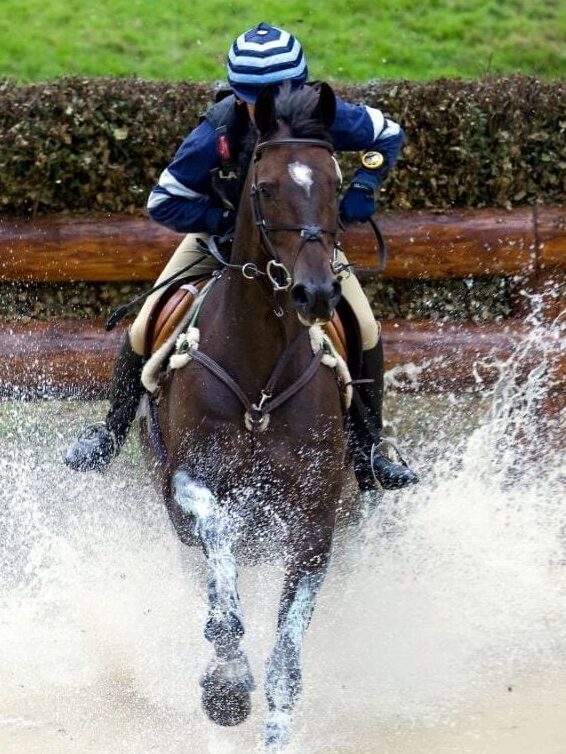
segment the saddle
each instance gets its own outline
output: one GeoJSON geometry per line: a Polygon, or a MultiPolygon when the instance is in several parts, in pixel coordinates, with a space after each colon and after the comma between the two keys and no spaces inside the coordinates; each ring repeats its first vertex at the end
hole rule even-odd
{"type": "Polygon", "coordinates": [[[197,279],[191,277],[178,279],[165,289],[154,305],[149,317],[146,330],[145,349],[146,360],[165,344],[177,327],[186,316],[199,293],[209,281],[210,276],[197,279]]]}
{"type": "MultiPolygon", "coordinates": [[[[165,344],[177,327],[186,316],[199,293],[209,281],[210,277],[196,279],[192,278],[182,278],[174,282],[166,288],[156,302],[149,317],[146,331],[145,358],[147,359],[165,344]]],[[[342,318],[337,310],[332,320],[323,326],[324,331],[340,356],[348,363],[348,356],[352,351],[352,344],[349,344],[342,318]]]]}

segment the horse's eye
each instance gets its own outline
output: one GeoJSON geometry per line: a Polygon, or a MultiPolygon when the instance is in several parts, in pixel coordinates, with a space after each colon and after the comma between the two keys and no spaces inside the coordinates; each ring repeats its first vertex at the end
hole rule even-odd
{"type": "Polygon", "coordinates": [[[272,197],[274,193],[274,189],[272,185],[271,184],[263,183],[258,184],[258,188],[262,195],[263,195],[267,198],[271,198],[272,197]]]}

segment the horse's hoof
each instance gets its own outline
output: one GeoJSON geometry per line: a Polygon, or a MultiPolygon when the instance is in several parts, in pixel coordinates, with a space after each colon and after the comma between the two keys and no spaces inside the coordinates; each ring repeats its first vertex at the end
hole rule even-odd
{"type": "Polygon", "coordinates": [[[235,726],[241,724],[249,715],[251,711],[251,696],[249,692],[241,691],[236,691],[232,688],[224,687],[219,687],[213,688],[207,684],[203,686],[202,703],[207,715],[211,721],[221,726],[235,726]]]}
{"type": "Polygon", "coordinates": [[[236,656],[229,660],[220,660],[216,657],[211,660],[205,674],[199,683],[203,689],[202,698],[203,706],[209,718],[218,725],[227,726],[234,726],[240,724],[249,716],[251,709],[250,693],[256,688],[247,658],[241,650],[236,656]]]}

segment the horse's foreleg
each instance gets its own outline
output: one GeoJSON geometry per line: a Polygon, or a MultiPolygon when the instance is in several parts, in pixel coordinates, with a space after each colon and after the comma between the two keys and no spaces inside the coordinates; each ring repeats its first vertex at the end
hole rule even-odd
{"type": "Polygon", "coordinates": [[[287,565],[281,601],[275,647],[267,663],[266,690],[268,709],[265,731],[265,745],[272,750],[278,750],[287,744],[291,735],[292,712],[296,699],[302,688],[302,651],[304,636],[312,615],[317,595],[327,570],[332,537],[331,532],[319,532],[314,541],[310,539],[299,552],[297,549],[287,565]]]}
{"type": "Polygon", "coordinates": [[[193,481],[185,471],[177,471],[174,477],[174,494],[176,502],[195,519],[195,532],[200,540],[207,559],[207,572],[209,609],[204,633],[206,639],[213,644],[215,653],[201,681],[203,689],[203,704],[210,718],[221,725],[236,725],[243,721],[250,712],[250,692],[255,688],[247,657],[238,647],[244,634],[243,620],[237,588],[237,566],[232,550],[233,537],[226,517],[212,493],[205,487],[193,481]]]}

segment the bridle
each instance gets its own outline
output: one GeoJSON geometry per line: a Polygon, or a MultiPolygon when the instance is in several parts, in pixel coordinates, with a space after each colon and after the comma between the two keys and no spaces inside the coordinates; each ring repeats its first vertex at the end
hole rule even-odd
{"type": "MultiPolygon", "coordinates": [[[[240,271],[245,278],[251,280],[266,277],[270,283],[274,294],[289,290],[293,284],[293,275],[282,262],[280,254],[269,236],[271,232],[285,231],[299,233],[300,240],[293,258],[293,270],[299,256],[308,242],[314,241],[324,245],[324,236],[328,235],[332,239],[333,249],[332,271],[336,274],[349,269],[349,265],[343,263],[338,260],[338,252],[342,249],[336,239],[339,229],[338,224],[328,228],[315,224],[296,225],[292,224],[274,224],[264,217],[261,205],[262,188],[258,186],[254,176],[251,188],[251,197],[254,222],[259,231],[262,247],[268,258],[264,271],[253,262],[237,264],[226,261],[219,250],[216,237],[210,237],[206,243],[207,249],[224,267],[240,271]]],[[[254,150],[253,162],[257,164],[265,150],[281,146],[296,145],[306,145],[326,149],[332,156],[334,151],[332,144],[325,140],[310,138],[290,138],[284,138],[267,140],[259,143],[254,150]]]]}
{"type": "MultiPolygon", "coordinates": [[[[213,256],[223,268],[238,270],[247,280],[259,280],[266,277],[271,285],[271,294],[276,301],[273,310],[277,317],[283,317],[284,311],[276,299],[279,293],[289,290],[293,283],[293,277],[282,262],[279,254],[268,235],[271,231],[285,231],[298,232],[301,239],[294,257],[293,267],[307,242],[316,241],[322,244],[324,234],[330,235],[333,241],[333,256],[331,267],[334,274],[349,273],[352,265],[339,261],[339,254],[342,250],[341,244],[335,239],[340,226],[325,229],[318,225],[274,225],[268,222],[262,212],[260,198],[261,190],[254,180],[251,190],[252,205],[255,223],[259,230],[262,247],[269,257],[264,271],[253,262],[238,264],[228,262],[221,253],[218,244],[231,239],[230,233],[224,237],[210,236],[207,240],[197,239],[197,245],[203,254],[184,268],[136,297],[113,313],[106,323],[106,330],[112,330],[134,305],[145,299],[158,289],[166,286],[198,264],[209,255],[213,256]]],[[[253,160],[256,164],[264,150],[272,147],[302,144],[323,148],[333,156],[334,151],[330,142],[324,140],[305,138],[283,138],[267,140],[259,143],[254,150],[253,160]]],[[[387,258],[387,248],[381,232],[371,217],[369,221],[376,237],[380,256],[379,272],[384,270],[387,258]]]]}
{"type": "MultiPolygon", "coordinates": [[[[265,270],[275,290],[288,290],[293,282],[293,276],[287,270],[269,236],[269,232],[280,231],[299,232],[300,241],[293,258],[293,267],[307,242],[314,241],[324,245],[324,234],[328,235],[332,240],[333,248],[336,249],[336,236],[339,229],[338,224],[330,228],[325,228],[316,224],[299,225],[285,224],[276,225],[267,221],[262,212],[260,199],[261,189],[254,181],[251,188],[252,205],[255,223],[259,230],[262,245],[270,259],[265,270]],[[280,283],[272,272],[275,269],[283,273],[284,285],[280,283]]],[[[254,155],[254,162],[258,161],[265,150],[272,147],[302,144],[326,149],[332,156],[334,150],[330,142],[324,140],[303,138],[282,138],[265,141],[257,145],[254,155]]]]}

